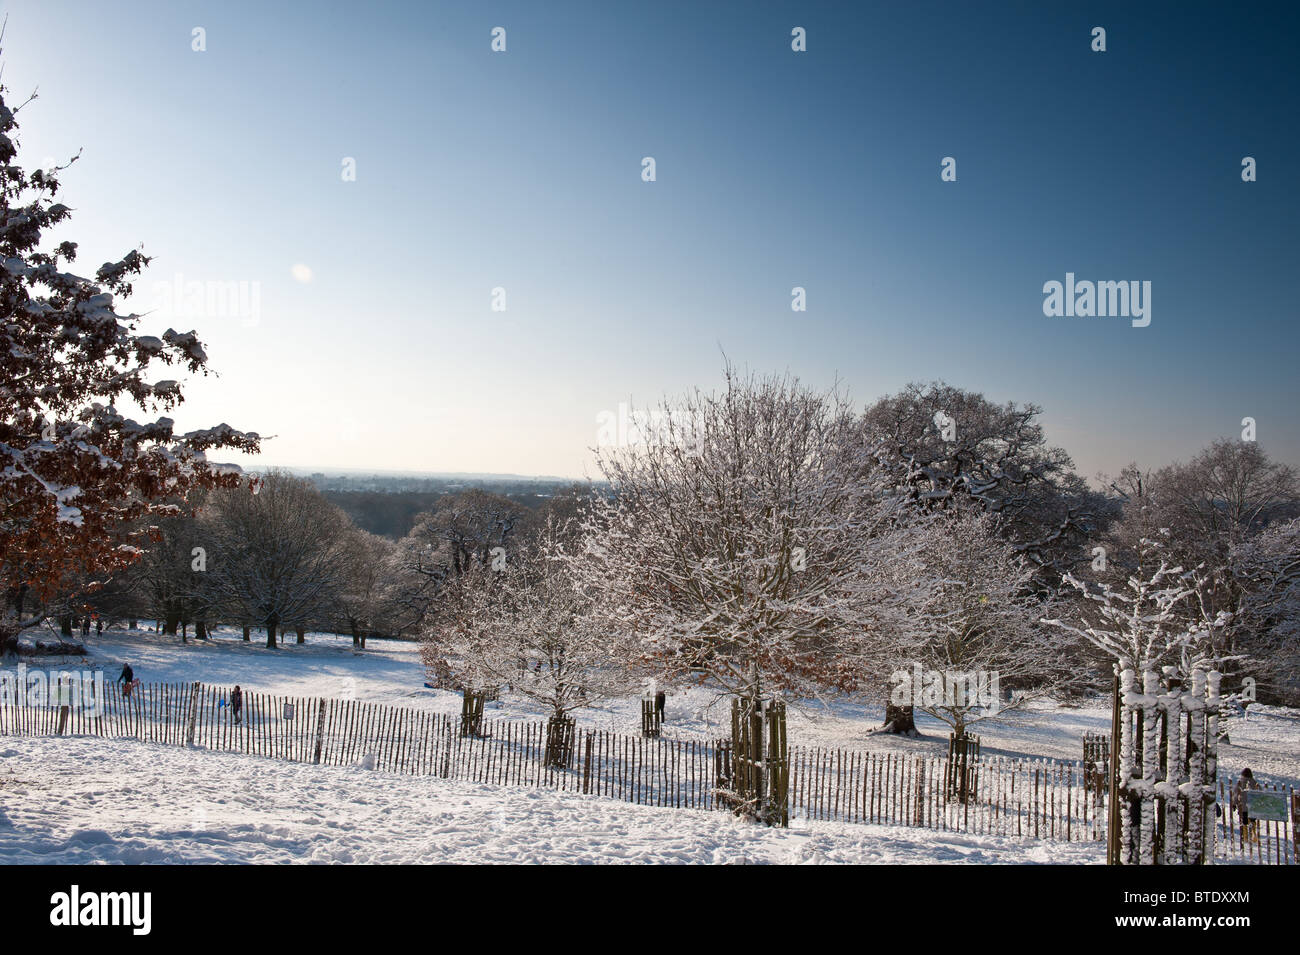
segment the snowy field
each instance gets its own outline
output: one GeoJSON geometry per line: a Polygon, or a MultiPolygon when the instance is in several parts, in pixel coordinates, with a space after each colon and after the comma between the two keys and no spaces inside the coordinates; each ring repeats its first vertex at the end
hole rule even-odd
{"type": "Polygon", "coordinates": [[[1053,843],[865,825],[806,823],[784,831],[746,823],[727,814],[641,807],[587,796],[378,773],[358,768],[308,766],[228,753],[210,753],[138,742],[43,738],[0,740],[0,862],[9,863],[533,863],[1100,863],[1104,848],[1094,843],[1053,843]]]}

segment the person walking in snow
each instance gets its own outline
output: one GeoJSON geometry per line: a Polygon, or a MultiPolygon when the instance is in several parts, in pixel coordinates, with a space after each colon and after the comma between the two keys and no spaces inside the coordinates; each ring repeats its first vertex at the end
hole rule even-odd
{"type": "Polygon", "coordinates": [[[1256,790],[1260,787],[1254,777],[1251,768],[1243,768],[1239,779],[1232,790],[1231,803],[1232,807],[1236,809],[1240,820],[1242,836],[1245,841],[1254,842],[1258,840],[1258,822],[1252,823],[1249,817],[1246,794],[1248,790],[1256,790]]]}
{"type": "Polygon", "coordinates": [[[655,707],[658,721],[662,722],[664,718],[666,699],[666,695],[664,691],[660,690],[655,693],[655,707]]]}
{"type": "Polygon", "coordinates": [[[124,663],[121,672],[117,681],[123,684],[123,697],[129,699],[131,691],[134,685],[135,681],[133,670],[129,663],[124,663]]]}
{"type": "Polygon", "coordinates": [[[241,724],[242,704],[242,691],[239,685],[236,685],[231,692],[230,703],[235,725],[241,724]]]}

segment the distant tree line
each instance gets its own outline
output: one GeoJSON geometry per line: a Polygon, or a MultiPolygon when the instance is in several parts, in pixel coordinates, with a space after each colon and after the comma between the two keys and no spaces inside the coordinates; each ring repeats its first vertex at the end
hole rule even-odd
{"type": "MultiPolygon", "coordinates": [[[[420,514],[433,510],[442,498],[456,494],[459,490],[423,491],[408,491],[342,490],[322,489],[325,499],[342,509],[357,526],[373,534],[399,541],[411,532],[420,514]]],[[[478,487],[474,488],[515,502],[530,509],[543,507],[553,493],[563,487],[562,483],[529,483],[525,489],[493,490],[478,487]]]]}

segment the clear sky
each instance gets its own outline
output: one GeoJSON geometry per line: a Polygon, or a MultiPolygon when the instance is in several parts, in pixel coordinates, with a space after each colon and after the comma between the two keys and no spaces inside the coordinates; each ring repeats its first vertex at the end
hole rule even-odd
{"type": "Polygon", "coordinates": [[[64,200],[77,211],[60,236],[81,241],[83,273],[140,245],[154,260],[133,298],[148,331],[197,328],[220,376],[193,383],[176,418],[183,428],[226,422],[271,436],[260,464],[584,475],[601,413],[720,381],[721,353],[756,371],[789,371],[819,387],[839,378],[862,404],[914,380],[936,380],[1043,407],[1050,438],[1071,452],[1082,474],[1185,459],[1250,416],[1271,453],[1300,464],[1297,304],[1300,243],[1300,14],[1294,4],[1094,3],[465,3],[65,2],[8,3],[3,77],[11,107],[36,88],[40,97],[19,113],[26,165],[83,154],[64,177],[64,200]],[[1151,325],[1135,329],[1127,318],[1045,317],[1043,284],[1077,279],[1151,281],[1151,325]],[[185,283],[245,283],[259,295],[243,311],[168,301],[177,276],[185,283]],[[1244,156],[1257,159],[1258,182],[1241,181],[1244,156]],[[940,161],[956,158],[957,182],[941,182],[940,161]],[[792,287],[806,288],[807,312],[791,311],[792,287]],[[806,28],[807,52],[791,51],[791,29],[806,28]],[[1091,50],[1093,26],[1106,28],[1106,52],[1091,50]],[[656,182],[641,180],[645,156],[656,159],[656,182]],[[491,51],[496,26],[506,28],[506,52],[491,51]],[[495,287],[506,289],[506,312],[491,310],[495,287]],[[355,158],[356,181],[343,180],[344,157],[355,158]],[[205,51],[193,51],[193,28],[204,28],[205,51]]]}

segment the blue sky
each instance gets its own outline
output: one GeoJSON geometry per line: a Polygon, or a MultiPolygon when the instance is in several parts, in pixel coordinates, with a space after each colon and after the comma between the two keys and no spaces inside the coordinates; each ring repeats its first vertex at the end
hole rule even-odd
{"type": "Polygon", "coordinates": [[[345,3],[45,3],[5,4],[4,80],[11,106],[36,87],[40,97],[19,114],[27,165],[83,154],[63,179],[83,271],[140,245],[155,258],[133,301],[152,328],[197,328],[221,377],[191,383],[177,422],[193,428],[222,421],[270,435],[261,464],[584,475],[600,414],[720,380],[721,353],[756,371],[789,371],[820,387],[839,378],[863,404],[912,380],[942,380],[1004,400],[1040,403],[1051,439],[1071,451],[1082,474],[1186,458],[1251,415],[1266,449],[1300,464],[1297,301],[1300,15],[1288,7],[1179,4],[345,3]],[[1081,279],[1151,281],[1153,322],[1043,316],[1043,284],[1069,272],[1081,279]],[[160,292],[181,281],[258,283],[257,315],[170,313],[160,292]],[[1258,182],[1241,182],[1242,156],[1258,160],[1258,182]],[[790,50],[792,27],[807,28],[807,53],[790,50]],[[942,157],[956,157],[957,182],[940,181],[942,157]],[[792,287],[807,289],[807,312],[790,311],[792,287]],[[1092,27],[1107,29],[1107,52],[1090,50],[1092,27]],[[642,157],[656,158],[657,182],[641,181],[642,157]],[[506,28],[507,52],[489,49],[494,26],[506,28]],[[356,182],[341,179],[343,157],[356,158],[356,182]],[[491,311],[493,288],[506,289],[506,312],[491,311]],[[206,51],[191,50],[193,27],[206,30],[206,51]]]}

